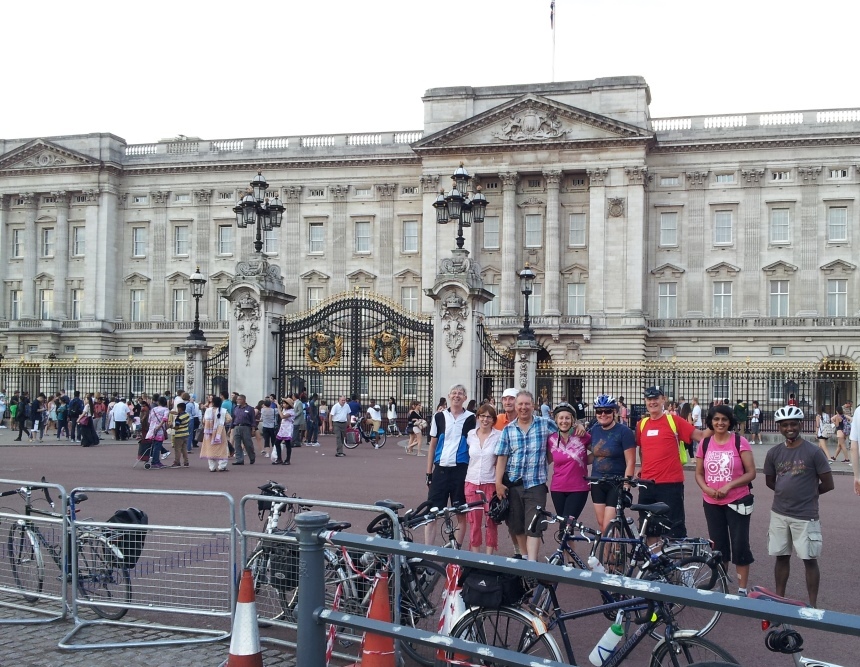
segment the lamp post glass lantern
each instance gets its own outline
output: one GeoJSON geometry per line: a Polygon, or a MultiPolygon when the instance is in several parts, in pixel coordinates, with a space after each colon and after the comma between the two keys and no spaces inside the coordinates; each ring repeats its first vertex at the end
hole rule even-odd
{"type": "Polygon", "coordinates": [[[456,220],[458,224],[458,230],[456,240],[458,250],[464,248],[463,228],[471,227],[472,223],[483,223],[488,202],[478,185],[474,194],[468,193],[469,182],[472,178],[461,162],[459,167],[452,176],[453,185],[451,191],[446,195],[444,189],[441,190],[433,205],[437,213],[436,220],[438,224],[446,224],[450,221],[456,220]]]}
{"type": "Polygon", "coordinates": [[[233,210],[236,216],[237,227],[243,229],[253,225],[256,230],[254,245],[255,253],[261,253],[263,246],[262,231],[268,232],[281,227],[283,215],[285,208],[280,199],[276,196],[270,199],[266,196],[268,184],[260,171],[257,176],[251,181],[245,195],[233,210]]]}
{"type": "Polygon", "coordinates": [[[195,340],[204,340],[204,334],[200,327],[199,310],[199,302],[204,292],[205,286],[207,282],[203,275],[202,275],[198,266],[193,274],[190,276],[189,281],[191,289],[191,294],[195,300],[195,315],[193,328],[190,332],[188,338],[195,340]]]}
{"type": "Polygon", "coordinates": [[[518,340],[525,341],[535,341],[535,332],[530,326],[529,303],[529,297],[532,293],[532,285],[535,279],[536,275],[530,268],[527,262],[525,268],[519,273],[521,292],[524,296],[524,314],[523,325],[518,334],[518,340]]]}

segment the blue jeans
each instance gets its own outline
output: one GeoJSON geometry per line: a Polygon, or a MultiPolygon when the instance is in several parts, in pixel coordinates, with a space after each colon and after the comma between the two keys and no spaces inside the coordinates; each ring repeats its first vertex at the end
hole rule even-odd
{"type": "Polygon", "coordinates": [[[161,455],[163,448],[163,443],[157,440],[153,440],[151,449],[150,458],[150,464],[152,465],[161,464],[161,455]]]}

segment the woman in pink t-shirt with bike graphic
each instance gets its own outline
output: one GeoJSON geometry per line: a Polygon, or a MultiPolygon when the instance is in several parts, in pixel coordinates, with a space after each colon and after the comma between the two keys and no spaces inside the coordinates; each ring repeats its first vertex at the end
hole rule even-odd
{"type": "Polygon", "coordinates": [[[740,594],[746,595],[750,565],[754,560],[749,544],[749,529],[753,503],[750,484],[756,475],[754,459],[748,440],[733,432],[737,422],[732,409],[728,406],[721,405],[713,407],[706,419],[707,427],[713,430],[713,436],[704,438],[698,447],[696,454],[696,480],[703,493],[703,506],[710,539],[714,542],[714,548],[722,553],[724,563],[731,562],[736,566],[740,594]]]}
{"type": "Polygon", "coordinates": [[[577,436],[574,430],[576,419],[574,407],[566,403],[560,403],[553,412],[553,416],[560,432],[549,434],[547,446],[553,465],[553,472],[550,490],[551,497],[557,514],[566,517],[579,517],[586,503],[590,488],[584,478],[588,473],[587,467],[592,458],[588,449],[591,439],[589,434],[577,436]]]}

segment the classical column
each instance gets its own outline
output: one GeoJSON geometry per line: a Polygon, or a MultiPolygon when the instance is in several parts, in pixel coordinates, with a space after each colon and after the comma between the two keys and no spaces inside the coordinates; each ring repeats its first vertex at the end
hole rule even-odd
{"type": "Polygon", "coordinates": [[[647,177],[647,167],[643,166],[625,167],[628,182],[627,191],[625,235],[620,253],[621,266],[625,267],[625,288],[623,308],[627,317],[641,317],[644,310],[644,286],[642,278],[645,274],[646,253],[642,250],[647,247],[646,232],[646,196],[645,185],[647,177]]]}
{"type": "Polygon", "coordinates": [[[8,275],[8,245],[10,236],[7,229],[9,217],[9,210],[8,206],[10,199],[9,195],[0,194],[0,287],[2,287],[2,291],[0,291],[0,316],[6,319],[10,316],[6,285],[5,280],[8,275]]]}
{"type": "Polygon", "coordinates": [[[37,264],[37,259],[39,252],[37,231],[35,222],[37,215],[37,195],[33,193],[23,193],[19,196],[24,200],[25,207],[24,252],[22,287],[22,305],[20,315],[20,319],[34,319],[36,314],[35,301],[35,279],[37,264]]]}
{"type": "MultiPolygon", "coordinates": [[[[285,263],[307,255],[309,248],[309,238],[306,242],[306,246],[302,249],[301,242],[302,238],[308,239],[309,229],[303,223],[300,213],[302,185],[291,185],[283,188],[283,201],[285,208],[282,226],[282,237],[281,246],[284,250],[285,263]]],[[[285,277],[285,288],[288,293],[300,297],[299,290],[299,271],[287,271],[285,277]]],[[[298,299],[300,304],[302,299],[298,299]]]]}
{"type": "MultiPolygon", "coordinates": [[[[84,297],[81,307],[81,320],[92,321],[97,318],[97,309],[100,305],[99,294],[104,294],[106,287],[100,279],[99,265],[111,260],[114,265],[115,252],[109,256],[104,250],[108,234],[99,234],[100,208],[100,189],[90,189],[83,192],[87,205],[85,209],[85,244],[88,257],[83,264],[83,281],[84,297]]],[[[119,285],[111,285],[111,294],[116,294],[120,287],[119,285]]]]}
{"type": "Polygon", "coordinates": [[[689,197],[690,207],[690,213],[688,222],[689,230],[684,239],[688,247],[687,286],[687,317],[704,317],[704,304],[709,304],[710,300],[705,292],[704,274],[706,223],[705,190],[709,171],[692,171],[686,173],[690,191],[689,197]]]}
{"type": "Polygon", "coordinates": [[[348,285],[346,275],[346,268],[348,264],[348,259],[351,255],[353,246],[348,227],[347,204],[348,185],[331,185],[329,189],[333,199],[332,232],[331,244],[332,250],[332,267],[331,294],[335,294],[348,290],[348,285]]]}
{"type": "Polygon", "coordinates": [[[517,312],[517,252],[516,195],[516,188],[519,177],[516,172],[507,172],[499,174],[503,191],[503,205],[501,225],[503,230],[502,241],[502,266],[500,316],[515,316],[517,312]]]}
{"type": "Polygon", "coordinates": [[[389,298],[399,301],[399,294],[396,299],[393,292],[393,280],[395,247],[400,247],[400,239],[395,238],[394,219],[394,196],[397,188],[396,184],[384,184],[375,186],[380,199],[380,222],[378,238],[379,244],[377,254],[377,284],[374,290],[389,298]]]}
{"type": "Polygon", "coordinates": [[[544,315],[553,316],[561,316],[560,303],[560,287],[561,283],[560,266],[562,248],[566,247],[567,243],[560,232],[559,215],[559,191],[561,176],[561,172],[556,170],[542,172],[546,180],[547,192],[546,219],[545,255],[544,315]]]}
{"type": "Polygon", "coordinates": [[[68,319],[67,308],[67,283],[69,256],[69,231],[68,220],[70,197],[69,193],[63,191],[51,192],[55,200],[57,209],[56,238],[54,253],[54,262],[53,275],[54,279],[53,300],[53,306],[54,310],[53,319],[64,320],[68,319]]]}
{"type": "Polygon", "coordinates": [[[743,243],[741,285],[742,299],[740,317],[758,317],[761,313],[761,257],[762,235],[767,233],[767,225],[762,223],[760,211],[761,206],[762,180],[764,173],[763,167],[742,170],[743,201],[742,210],[743,219],[742,234],[743,243]]]}
{"type": "Polygon", "coordinates": [[[586,294],[586,313],[604,313],[606,305],[604,301],[606,272],[605,263],[606,207],[607,209],[605,181],[609,170],[605,168],[587,169],[589,180],[589,211],[588,222],[589,226],[588,241],[588,276],[586,294]]]}
{"type": "MultiPolygon", "coordinates": [[[[818,232],[818,206],[819,202],[818,183],[821,167],[798,168],[798,177],[804,180],[801,190],[801,229],[799,241],[800,249],[800,269],[798,273],[799,280],[791,287],[798,291],[799,300],[794,304],[789,296],[789,308],[799,317],[813,317],[825,314],[826,310],[821,307],[823,290],[819,289],[820,273],[818,269],[818,259],[820,255],[820,242],[818,232]]],[[[824,237],[826,242],[826,232],[824,237]]]]}
{"type": "MultiPolygon", "coordinates": [[[[207,277],[211,275],[210,262],[210,241],[213,236],[217,236],[218,228],[212,225],[210,204],[212,195],[212,189],[201,189],[193,192],[198,208],[198,214],[195,218],[194,253],[189,264],[199,268],[202,274],[207,277]]],[[[209,308],[212,303],[211,298],[201,299],[201,320],[215,320],[217,316],[217,290],[208,290],[215,298],[215,308],[209,308]]]]}
{"type": "MultiPolygon", "coordinates": [[[[115,233],[119,210],[119,197],[114,185],[106,185],[101,190],[98,200],[96,235],[97,243],[88,244],[86,248],[95,247],[96,261],[98,268],[97,278],[95,286],[96,304],[95,319],[102,321],[113,321],[123,313],[123,299],[119,298],[121,275],[121,263],[115,260],[122,255],[122,235],[115,233]]],[[[85,295],[94,293],[85,289],[85,295]]]]}
{"type": "MultiPolygon", "coordinates": [[[[153,272],[162,272],[167,265],[168,253],[168,244],[173,240],[168,238],[169,231],[167,223],[166,205],[169,199],[169,192],[157,191],[150,194],[152,208],[153,212],[151,225],[152,245],[152,262],[153,272]]],[[[151,321],[164,321],[172,309],[167,307],[168,295],[168,288],[163,276],[153,273],[150,288],[148,310],[151,321]]]]}

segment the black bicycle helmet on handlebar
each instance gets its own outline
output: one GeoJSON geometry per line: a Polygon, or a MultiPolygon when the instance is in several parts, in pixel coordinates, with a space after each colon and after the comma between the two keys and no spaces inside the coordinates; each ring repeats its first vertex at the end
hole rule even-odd
{"type": "Polygon", "coordinates": [[[497,524],[502,524],[507,519],[510,509],[507,497],[499,497],[495,492],[489,502],[488,516],[497,524]]]}

